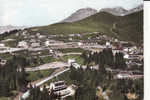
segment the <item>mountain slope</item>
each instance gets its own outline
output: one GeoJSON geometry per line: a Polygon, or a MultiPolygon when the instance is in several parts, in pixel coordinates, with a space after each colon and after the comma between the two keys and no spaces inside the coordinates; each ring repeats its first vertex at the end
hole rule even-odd
{"type": "Polygon", "coordinates": [[[84,9],[80,9],[67,18],[62,21],[63,22],[73,22],[81,20],[86,18],[90,16],[95,14],[96,12],[97,14],[97,10],[90,8],[82,8],[84,9]]]}
{"type": "Polygon", "coordinates": [[[138,43],[140,43],[143,39],[143,11],[139,11],[141,12],[138,12],[124,16],[115,16],[111,14],[104,12],[100,12],[93,15],[87,18],[76,22],[70,23],[59,23],[51,25],[40,27],[36,27],[31,29],[38,29],[38,31],[44,34],[67,34],[76,33],[93,32],[102,32],[106,34],[107,35],[119,38],[119,39],[131,41],[138,43]]]}

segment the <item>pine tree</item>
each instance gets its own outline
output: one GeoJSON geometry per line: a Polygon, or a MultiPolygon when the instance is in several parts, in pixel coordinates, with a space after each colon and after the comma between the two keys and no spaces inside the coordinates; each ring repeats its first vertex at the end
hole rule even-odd
{"type": "Polygon", "coordinates": [[[0,96],[5,96],[5,97],[9,96],[10,92],[9,83],[7,80],[1,80],[0,83],[0,96]]]}

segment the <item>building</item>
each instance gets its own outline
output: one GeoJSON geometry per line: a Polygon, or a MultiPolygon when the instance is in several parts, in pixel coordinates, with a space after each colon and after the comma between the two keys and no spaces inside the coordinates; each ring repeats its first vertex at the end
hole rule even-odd
{"type": "Polygon", "coordinates": [[[0,42],[0,47],[5,47],[5,44],[1,43],[0,42]]]}
{"type": "Polygon", "coordinates": [[[72,65],[75,69],[79,69],[81,66],[77,63],[72,63],[72,65]]]}
{"type": "Polygon", "coordinates": [[[70,67],[72,63],[75,63],[75,59],[68,59],[68,64],[70,67]]]}
{"type": "Polygon", "coordinates": [[[129,55],[127,54],[125,54],[124,57],[125,59],[129,59],[129,55]]]}
{"type": "Polygon", "coordinates": [[[113,55],[115,55],[117,53],[123,53],[122,49],[112,49],[113,55]]]}
{"type": "Polygon", "coordinates": [[[21,48],[28,48],[28,43],[25,41],[20,41],[17,46],[21,48]]]}
{"type": "Polygon", "coordinates": [[[116,78],[119,79],[128,79],[133,75],[132,72],[122,71],[120,73],[119,71],[119,75],[118,73],[116,78]]]}
{"type": "Polygon", "coordinates": [[[50,46],[50,41],[45,41],[45,46],[50,46]]]}
{"type": "Polygon", "coordinates": [[[80,42],[78,42],[78,46],[82,46],[83,44],[80,42]]]}
{"type": "Polygon", "coordinates": [[[50,85],[50,90],[53,90],[54,94],[61,96],[62,98],[68,96],[72,95],[71,94],[71,92],[67,86],[64,81],[60,81],[52,83],[50,85]]]}
{"type": "Polygon", "coordinates": [[[56,92],[59,91],[66,89],[67,87],[64,81],[59,81],[57,82],[51,83],[50,85],[50,89],[56,92]]]}
{"type": "Polygon", "coordinates": [[[7,62],[7,60],[4,60],[0,58],[0,65],[4,66],[7,62]]]}
{"type": "Polygon", "coordinates": [[[111,46],[110,42],[107,41],[106,44],[106,48],[111,48],[111,46]]]}
{"type": "Polygon", "coordinates": [[[55,52],[51,49],[49,49],[49,53],[51,54],[55,52]]]}
{"type": "Polygon", "coordinates": [[[31,43],[31,47],[35,48],[33,47],[39,47],[40,45],[40,43],[31,43]]]}

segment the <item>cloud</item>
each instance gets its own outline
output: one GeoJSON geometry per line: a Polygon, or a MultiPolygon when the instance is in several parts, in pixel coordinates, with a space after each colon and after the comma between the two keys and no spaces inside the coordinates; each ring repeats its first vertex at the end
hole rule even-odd
{"type": "Polygon", "coordinates": [[[100,10],[102,8],[110,7],[121,6],[127,9],[130,9],[142,3],[144,1],[140,0],[0,0],[0,25],[6,25],[10,24],[15,25],[45,25],[53,23],[60,21],[68,16],[77,10],[81,8],[90,7],[100,10]]]}

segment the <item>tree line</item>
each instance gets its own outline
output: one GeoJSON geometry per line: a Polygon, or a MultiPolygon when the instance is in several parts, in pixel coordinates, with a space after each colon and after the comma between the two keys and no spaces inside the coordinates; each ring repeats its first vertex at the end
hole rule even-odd
{"type": "Polygon", "coordinates": [[[107,65],[111,67],[111,68],[115,68],[124,69],[126,68],[125,58],[124,60],[123,55],[124,57],[123,53],[119,52],[117,52],[114,56],[112,50],[113,49],[109,49],[110,48],[106,49],[102,50],[104,51],[97,53],[99,52],[93,52],[95,53],[89,52],[87,51],[82,53],[81,57],[85,58],[84,59],[84,64],[89,65],[91,64],[89,63],[95,62],[93,63],[97,64],[102,67],[107,65]]]}
{"type": "Polygon", "coordinates": [[[0,66],[0,96],[5,96],[5,97],[13,95],[11,93],[12,90],[20,90],[25,89],[25,85],[26,86],[28,82],[26,78],[27,76],[26,72],[25,72],[24,68],[26,65],[27,64],[25,59],[23,57],[17,56],[13,56],[13,58],[7,62],[7,64],[3,66],[0,66]]]}

